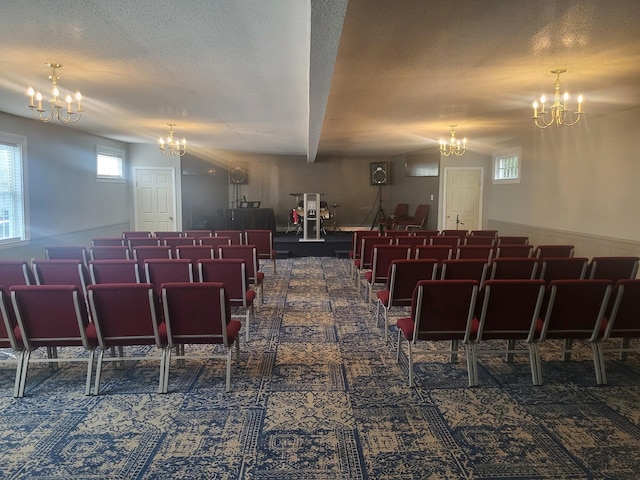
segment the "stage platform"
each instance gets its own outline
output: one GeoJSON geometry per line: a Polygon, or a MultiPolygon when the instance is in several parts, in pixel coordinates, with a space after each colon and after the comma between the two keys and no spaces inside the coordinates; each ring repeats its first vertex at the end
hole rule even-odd
{"type": "Polygon", "coordinates": [[[299,242],[303,235],[297,235],[293,232],[287,233],[277,233],[274,238],[274,246],[279,258],[292,257],[347,257],[352,245],[352,232],[347,231],[345,232],[330,232],[320,237],[325,241],[317,242],[299,242]]]}

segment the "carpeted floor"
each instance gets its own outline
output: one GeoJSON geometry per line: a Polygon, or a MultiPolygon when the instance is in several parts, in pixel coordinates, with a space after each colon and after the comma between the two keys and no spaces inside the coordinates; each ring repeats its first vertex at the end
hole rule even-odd
{"type": "MultiPolygon", "coordinates": [[[[349,263],[345,258],[309,258],[278,259],[278,275],[273,277],[270,263],[264,262],[266,304],[259,309],[249,344],[242,343],[240,362],[233,367],[231,394],[224,391],[224,361],[191,361],[183,368],[172,365],[169,394],[157,395],[158,362],[129,362],[124,369],[104,368],[101,396],[84,397],[84,365],[64,364],[55,373],[40,364],[30,368],[25,398],[13,399],[14,367],[0,361],[0,479],[253,479],[257,480],[460,479],[635,479],[640,477],[640,361],[635,356],[623,363],[607,356],[608,385],[597,387],[588,348],[576,347],[577,358],[565,363],[553,350],[543,349],[544,385],[533,388],[526,356],[507,364],[498,356],[480,356],[479,387],[468,389],[464,356],[454,365],[444,358],[416,354],[416,388],[408,389],[406,357],[395,363],[395,329],[391,341],[386,344],[368,306],[349,281],[349,263]]],[[[156,356],[154,349],[139,353],[156,356]]]]}

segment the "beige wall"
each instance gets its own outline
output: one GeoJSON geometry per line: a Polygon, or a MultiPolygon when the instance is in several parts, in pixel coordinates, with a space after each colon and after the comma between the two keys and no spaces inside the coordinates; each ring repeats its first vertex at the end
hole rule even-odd
{"type": "Polygon", "coordinates": [[[640,138],[637,133],[640,126],[640,109],[636,109],[618,114],[599,118],[584,117],[584,123],[571,127],[550,128],[544,131],[533,127],[531,136],[522,141],[522,180],[520,184],[490,185],[486,191],[485,204],[489,224],[503,231],[515,231],[530,235],[533,244],[567,242],[577,245],[576,254],[590,256],[613,254],[640,254],[640,203],[637,190],[640,177],[640,163],[638,157],[640,138]]]}

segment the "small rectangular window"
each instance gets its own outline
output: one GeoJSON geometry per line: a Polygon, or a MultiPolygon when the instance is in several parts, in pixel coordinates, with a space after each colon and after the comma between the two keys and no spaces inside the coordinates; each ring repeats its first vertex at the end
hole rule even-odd
{"type": "Polygon", "coordinates": [[[99,181],[109,181],[124,182],[124,151],[102,147],[97,147],[96,179],[99,181]]]}
{"type": "Polygon", "coordinates": [[[26,217],[26,202],[24,194],[24,186],[23,151],[26,144],[26,138],[12,138],[0,133],[0,244],[11,243],[27,240],[26,217]]]}
{"type": "Polygon", "coordinates": [[[494,183],[520,183],[520,149],[516,149],[511,151],[494,154],[493,161],[494,168],[493,171],[493,177],[494,183]]]}

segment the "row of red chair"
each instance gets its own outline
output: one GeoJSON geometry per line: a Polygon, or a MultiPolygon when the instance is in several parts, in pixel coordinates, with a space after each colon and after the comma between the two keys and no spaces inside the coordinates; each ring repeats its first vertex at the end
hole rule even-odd
{"type": "Polygon", "coordinates": [[[455,360],[459,341],[465,347],[469,385],[478,385],[477,360],[479,354],[503,352],[505,349],[477,348],[489,340],[507,340],[509,358],[514,354],[528,351],[533,385],[543,384],[539,344],[549,339],[565,340],[563,351],[567,361],[571,353],[571,341],[578,339],[587,341],[591,347],[597,384],[607,384],[604,356],[603,342],[613,338],[623,339],[622,346],[609,350],[619,352],[639,351],[630,346],[629,339],[640,337],[640,279],[619,280],[612,292],[613,284],[610,280],[555,280],[547,287],[543,280],[489,280],[480,290],[478,282],[471,280],[420,280],[412,296],[411,316],[397,320],[398,335],[397,354],[399,360],[402,340],[406,340],[408,351],[409,385],[414,387],[413,360],[413,349],[418,341],[451,341],[451,350],[425,353],[447,353],[455,360]],[[516,350],[516,341],[525,342],[527,350],[516,350]]]}
{"type": "Polygon", "coordinates": [[[220,246],[229,245],[255,245],[259,259],[270,259],[273,263],[274,275],[276,271],[276,252],[274,248],[273,235],[272,230],[217,230],[214,236],[210,230],[188,230],[184,232],[155,232],[137,231],[123,232],[121,237],[97,238],[92,239],[91,246],[88,250],[83,246],[69,245],[45,247],[45,255],[47,259],[78,259],[83,261],[87,267],[90,260],[127,259],[133,258],[137,259],[166,257],[173,258],[194,258],[199,255],[203,258],[209,258],[211,253],[206,247],[213,249],[213,254],[210,258],[215,258],[220,246]]]}
{"type": "MultiPolygon", "coordinates": [[[[10,287],[8,291],[0,287],[0,308],[3,318],[0,329],[0,345],[9,344],[17,353],[17,361],[14,397],[24,396],[28,368],[31,363],[87,362],[85,395],[91,394],[91,385],[94,374],[94,359],[97,353],[93,394],[99,394],[102,361],[145,360],[159,360],[160,366],[158,393],[167,393],[172,348],[184,344],[222,344],[226,349],[226,390],[230,391],[231,357],[232,346],[235,342],[236,360],[240,353],[238,340],[241,323],[232,319],[228,294],[223,283],[166,283],[162,285],[163,315],[158,315],[153,285],[146,283],[90,285],[88,289],[88,302],[91,314],[90,320],[79,288],[71,285],[22,285],[10,287]],[[159,356],[103,357],[107,349],[133,345],[154,345],[160,352],[159,356]],[[58,357],[57,347],[83,347],[89,354],[72,357],[58,357]],[[42,346],[48,350],[47,358],[33,358],[32,352],[42,346]]],[[[188,357],[183,353],[175,357],[182,360],[188,357]]],[[[221,357],[212,353],[205,358],[221,357]]]]}
{"type": "MultiPolygon", "coordinates": [[[[245,336],[248,342],[250,324],[254,315],[254,301],[256,294],[250,283],[253,279],[249,275],[247,264],[256,265],[255,248],[251,258],[204,259],[194,265],[191,261],[182,259],[147,259],[144,263],[144,276],[147,285],[151,285],[157,311],[156,318],[163,319],[161,296],[161,288],[168,283],[191,283],[196,275],[200,282],[216,282],[224,284],[229,303],[227,310],[234,316],[244,316],[245,336]]],[[[91,281],[82,262],[78,260],[34,260],[32,271],[24,261],[0,261],[0,283],[8,286],[64,286],[73,288],[77,293],[82,311],[79,318],[94,319],[90,309],[87,313],[90,295],[94,285],[126,285],[139,284],[141,278],[136,260],[90,261],[91,281]]],[[[5,347],[12,346],[21,352],[43,345],[25,344],[24,339],[28,337],[27,331],[19,331],[15,317],[10,306],[3,319],[0,334],[0,346],[5,347]],[[10,332],[16,333],[17,342],[10,339],[10,332]]],[[[22,396],[26,379],[26,367],[29,361],[30,352],[26,357],[25,364],[20,361],[16,375],[15,396],[22,396]]],[[[49,345],[47,358],[56,358],[55,349],[49,345]]],[[[261,291],[262,276],[258,275],[260,283],[253,286],[261,291]]],[[[126,307],[126,295],[122,300],[115,302],[126,307]]],[[[246,249],[246,246],[229,246],[238,249],[246,249]]],[[[95,385],[97,393],[99,379],[95,385]]]]}
{"type": "Polygon", "coordinates": [[[554,280],[609,279],[614,285],[618,280],[635,278],[638,270],[639,257],[596,257],[590,261],[586,258],[551,258],[538,260],[530,258],[497,258],[490,265],[483,260],[471,259],[446,259],[440,262],[434,259],[401,260],[392,257],[397,248],[384,245],[376,248],[376,263],[371,273],[364,276],[369,288],[369,301],[374,300],[371,291],[375,283],[386,285],[377,293],[376,322],[380,321],[381,312],[385,327],[385,339],[388,335],[388,310],[392,307],[405,307],[409,305],[413,290],[418,280],[431,279],[452,280],[475,280],[481,286],[488,280],[523,279],[541,279],[548,285],[554,280]]]}

